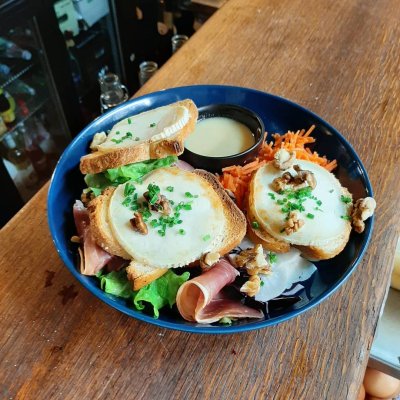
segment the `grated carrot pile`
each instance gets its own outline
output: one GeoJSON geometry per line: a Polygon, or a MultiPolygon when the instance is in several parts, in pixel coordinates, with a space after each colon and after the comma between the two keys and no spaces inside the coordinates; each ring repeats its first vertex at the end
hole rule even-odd
{"type": "Polygon", "coordinates": [[[289,151],[295,151],[297,159],[306,160],[313,162],[320,165],[331,172],[337,165],[336,160],[329,161],[325,156],[320,156],[317,152],[313,152],[305,146],[315,142],[315,139],[310,135],[315,128],[313,124],[307,131],[303,129],[296,132],[289,131],[283,135],[275,134],[272,135],[274,140],[268,143],[264,141],[261,149],[256,159],[250,163],[243,166],[232,166],[224,168],[220,177],[220,181],[224,188],[230,190],[236,198],[237,205],[242,209],[245,194],[247,191],[252,174],[267,162],[273,160],[275,153],[280,149],[285,149],[289,151]]]}

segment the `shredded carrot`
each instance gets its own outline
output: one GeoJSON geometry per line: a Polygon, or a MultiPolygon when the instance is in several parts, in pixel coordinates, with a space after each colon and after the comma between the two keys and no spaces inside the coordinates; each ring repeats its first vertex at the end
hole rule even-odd
{"type": "Polygon", "coordinates": [[[220,177],[220,181],[224,188],[230,190],[235,197],[239,208],[243,208],[244,204],[244,199],[252,174],[268,162],[273,160],[276,152],[281,149],[285,149],[289,151],[295,151],[297,159],[305,160],[316,163],[329,171],[334,170],[337,166],[336,160],[329,161],[325,156],[320,156],[317,152],[313,152],[306,146],[316,141],[311,135],[316,125],[312,125],[307,131],[303,129],[296,132],[289,131],[283,135],[277,134],[272,135],[274,140],[269,143],[265,141],[267,133],[264,136],[264,142],[260,150],[257,158],[253,161],[243,166],[234,165],[224,168],[220,177]]]}

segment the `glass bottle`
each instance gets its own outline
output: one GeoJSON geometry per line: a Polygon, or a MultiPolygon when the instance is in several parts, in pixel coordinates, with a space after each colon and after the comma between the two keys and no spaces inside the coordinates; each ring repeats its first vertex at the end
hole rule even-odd
{"type": "Polygon", "coordinates": [[[174,35],[171,39],[172,47],[172,52],[174,53],[185,44],[188,40],[189,39],[188,36],[184,35],[176,34],[178,35],[174,35]]]}
{"type": "Polygon", "coordinates": [[[150,61],[143,61],[139,66],[139,78],[140,86],[143,86],[145,82],[146,82],[156,73],[158,69],[158,65],[156,62],[150,61]]]}
{"type": "Polygon", "coordinates": [[[122,85],[119,79],[118,75],[111,73],[107,73],[99,75],[99,80],[101,92],[100,98],[101,112],[103,113],[108,110],[128,100],[129,95],[126,86],[122,85]]]}

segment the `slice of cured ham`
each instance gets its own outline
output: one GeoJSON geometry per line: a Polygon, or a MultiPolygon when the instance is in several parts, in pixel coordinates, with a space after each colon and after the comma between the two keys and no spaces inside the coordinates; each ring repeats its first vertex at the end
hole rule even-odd
{"type": "Polygon", "coordinates": [[[191,171],[195,170],[193,169],[195,168],[188,163],[182,160],[178,160],[173,164],[177,167],[183,170],[191,171]]]}
{"type": "Polygon", "coordinates": [[[90,231],[88,212],[81,201],[77,200],[73,207],[73,213],[77,232],[83,244],[83,251],[80,247],[79,252],[81,261],[80,264],[80,272],[85,275],[94,275],[104,267],[113,257],[113,256],[105,251],[95,243],[90,231]]]}
{"type": "Polygon", "coordinates": [[[222,317],[241,318],[262,318],[264,313],[244,305],[240,301],[229,299],[222,290],[226,286],[233,282],[239,273],[227,260],[221,259],[213,268],[199,276],[184,283],[178,291],[176,301],[178,309],[183,318],[188,321],[194,321],[200,323],[210,323],[219,321],[222,317]]]}

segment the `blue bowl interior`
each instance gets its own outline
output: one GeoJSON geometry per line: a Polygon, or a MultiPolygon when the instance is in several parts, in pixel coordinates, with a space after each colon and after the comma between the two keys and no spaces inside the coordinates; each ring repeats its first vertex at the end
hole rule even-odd
{"type": "Polygon", "coordinates": [[[79,160],[82,155],[87,154],[90,141],[95,133],[110,129],[119,120],[146,110],[187,98],[191,98],[199,108],[212,103],[225,103],[241,105],[254,111],[262,118],[267,133],[284,133],[288,130],[296,130],[316,125],[313,135],[316,139],[314,149],[329,159],[337,159],[338,165],[335,174],[344,186],[348,188],[355,198],[372,196],[372,189],[366,172],[358,156],[342,135],[326,122],[313,113],[294,103],[279,97],[255,90],[237,87],[201,85],[169,89],[147,95],[127,102],[96,119],[75,138],[63,153],[54,172],[48,194],[48,221],[55,246],[66,266],[80,283],[104,302],[124,313],[138,319],[163,327],[185,331],[203,333],[233,333],[266,327],[291,318],[311,308],[327,297],[347,279],[362,257],[371,236],[373,219],[368,220],[363,234],[352,233],[345,250],[333,259],[316,263],[317,271],[309,280],[302,284],[306,287],[301,294],[302,300],[291,307],[276,313],[268,319],[261,321],[244,320],[236,322],[232,326],[208,325],[189,323],[167,312],[162,312],[160,318],[156,319],[133,309],[123,300],[106,294],[98,288],[98,279],[81,275],[77,269],[77,255],[76,248],[70,241],[70,237],[76,233],[71,209],[75,199],[79,199],[84,185],[83,177],[79,170],[79,160]]]}

